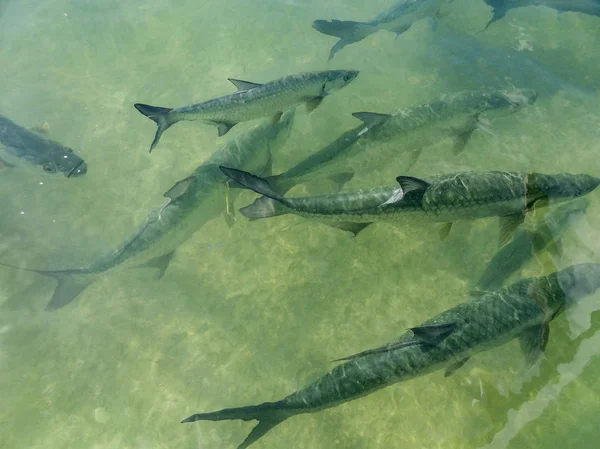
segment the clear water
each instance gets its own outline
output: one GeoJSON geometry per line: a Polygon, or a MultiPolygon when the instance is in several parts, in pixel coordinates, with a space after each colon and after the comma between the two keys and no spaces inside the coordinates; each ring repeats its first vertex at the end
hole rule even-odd
{"type": "MultiPolygon", "coordinates": [[[[335,40],[310,28],[314,19],[367,20],[394,3],[390,0],[321,2],[310,0],[212,1],[0,0],[0,112],[26,127],[47,120],[53,138],[79,151],[90,167],[86,176],[76,179],[6,170],[0,173],[0,261],[29,268],[52,269],[85,265],[122,241],[164,200],[161,194],[251,123],[243,124],[221,139],[212,127],[186,122],[169,131],[151,156],[147,152],[155,127],[131,107],[135,101],[177,107],[232,92],[227,76],[261,82],[298,72],[331,68],[355,68],[362,72],[354,83],[329,98],[310,116],[299,110],[290,140],[274,157],[274,173],[282,172],[356,124],[353,111],[388,112],[430,100],[441,93],[483,86],[500,87],[530,85],[541,93],[535,105],[476,132],[464,153],[453,157],[449,140],[428,148],[409,174],[422,177],[444,172],[489,169],[600,174],[600,97],[599,18],[532,7],[514,10],[484,33],[478,33],[491,16],[490,8],[478,0],[454,0],[436,29],[425,19],[399,38],[382,31],[341,51],[330,64],[326,57],[335,40]]],[[[435,227],[403,228],[377,223],[354,240],[345,233],[299,217],[287,216],[251,222],[237,213],[234,227],[225,226],[222,215],[208,221],[181,247],[161,281],[152,269],[116,269],[110,271],[68,306],[53,312],[44,311],[56,282],[30,272],[0,268],[0,448],[234,448],[254,424],[237,421],[178,424],[191,413],[278,400],[330,370],[330,360],[383,344],[424,320],[462,301],[497,249],[497,220],[457,223],[448,239],[440,243],[435,227]]],[[[400,384],[324,412],[294,417],[269,433],[254,447],[345,448],[480,448],[595,447],[600,436],[600,316],[594,314],[600,295],[594,295],[573,312],[554,320],[545,359],[535,372],[526,371],[517,341],[479,355],[448,379],[438,373],[400,384]]],[[[514,278],[540,275],[580,262],[598,262],[600,206],[596,191],[586,217],[566,232],[562,260],[543,253],[514,278]]],[[[390,149],[360,154],[350,163],[362,168],[345,188],[390,184],[403,170],[407,160],[390,149]]],[[[256,198],[251,192],[242,192],[234,204],[239,208],[256,198]]],[[[290,195],[304,193],[310,186],[300,185],[290,195]]]]}

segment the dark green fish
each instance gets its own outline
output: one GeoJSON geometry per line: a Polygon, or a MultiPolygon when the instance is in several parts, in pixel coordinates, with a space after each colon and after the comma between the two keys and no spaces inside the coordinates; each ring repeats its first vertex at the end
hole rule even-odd
{"type": "Polygon", "coordinates": [[[488,264],[485,271],[475,286],[478,290],[495,290],[500,288],[509,277],[521,268],[538,253],[546,249],[559,257],[562,253],[560,242],[560,238],[564,232],[575,219],[583,215],[589,205],[589,201],[585,198],[579,198],[553,208],[538,222],[533,230],[518,229],[512,241],[498,251],[488,264]]]}
{"type": "MultiPolygon", "coordinates": [[[[172,258],[176,249],[196,232],[205,222],[216,217],[226,209],[226,187],[227,179],[218,168],[220,164],[227,163],[256,170],[270,170],[271,152],[281,147],[290,135],[294,117],[294,109],[284,113],[280,121],[274,124],[270,122],[258,125],[231,140],[204,163],[197,167],[191,175],[178,182],[164,194],[167,200],[160,210],[151,212],[141,226],[116,248],[85,267],[62,270],[25,270],[55,278],[58,284],[46,309],[50,310],[62,307],[71,302],[103,273],[117,266],[138,267],[154,267],[159,269],[159,277],[163,274],[172,258]]],[[[0,265],[18,268],[1,262],[0,265]]]]}
{"type": "Polygon", "coordinates": [[[217,127],[219,136],[226,134],[230,129],[238,123],[264,117],[273,116],[277,120],[284,111],[303,103],[307,104],[309,112],[313,111],[322,101],[326,96],[346,86],[357,77],[359,71],[345,70],[333,70],[327,71],[302,73],[288,76],[263,84],[233,79],[228,79],[238,88],[237,92],[197,104],[178,108],[170,108],[158,107],[138,103],[134,105],[137,110],[155,122],[158,127],[150,151],[157,145],[163,132],[176,123],[183,120],[197,120],[217,127]]]}
{"type": "Polygon", "coordinates": [[[483,294],[479,297],[450,309],[409,330],[397,340],[377,349],[371,349],[343,359],[348,360],[314,382],[279,401],[192,415],[181,422],[234,420],[259,421],[238,449],[245,449],[278,424],[295,415],[317,412],[367,395],[385,387],[445,368],[445,376],[451,375],[477,353],[502,345],[518,337],[528,365],[535,363],[544,351],[549,338],[549,323],[566,309],[576,304],[579,299],[595,292],[600,285],[600,264],[579,264],[544,277],[525,279],[498,291],[483,294]]]}
{"type": "Polygon", "coordinates": [[[313,22],[313,28],[324,34],[337,37],[340,39],[332,48],[329,55],[330,61],[336,53],[346,46],[359,41],[378,31],[383,30],[394,32],[397,36],[409,30],[413,23],[425,18],[438,16],[441,6],[449,0],[401,0],[389,9],[381,13],[372,20],[364,22],[332,20],[317,20],[313,22]]]}
{"type": "Polygon", "coordinates": [[[22,161],[27,164],[31,164],[41,167],[46,174],[62,173],[66,178],[81,176],[87,172],[87,166],[84,160],[75,154],[73,150],[47,137],[41,133],[26,129],[16,124],[7,118],[0,115],[0,167],[4,166],[11,167],[20,165],[22,161]]]}
{"type": "Polygon", "coordinates": [[[512,9],[529,6],[542,6],[554,9],[559,12],[576,12],[600,17],[600,0],[484,0],[484,2],[493,8],[493,16],[487,24],[485,30],[493,23],[501,19],[512,9]]]}
{"type": "Polygon", "coordinates": [[[516,229],[524,220],[525,214],[536,206],[568,200],[587,194],[598,186],[600,179],[587,175],[526,173],[493,171],[487,172],[468,172],[439,175],[426,180],[405,176],[396,178],[399,185],[308,197],[286,198],[272,191],[267,181],[243,171],[221,167],[224,173],[239,184],[264,196],[239,211],[248,218],[263,218],[291,213],[309,218],[320,219],[356,233],[372,222],[381,221],[399,224],[418,223],[445,223],[439,234],[443,237],[447,235],[453,222],[460,220],[472,220],[490,217],[500,217],[501,233],[500,241],[503,245],[509,240],[516,229]]]}

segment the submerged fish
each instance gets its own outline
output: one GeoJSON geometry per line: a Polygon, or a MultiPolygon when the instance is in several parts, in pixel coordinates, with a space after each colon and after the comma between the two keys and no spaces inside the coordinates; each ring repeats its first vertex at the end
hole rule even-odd
{"type": "Polygon", "coordinates": [[[291,213],[309,218],[320,219],[342,228],[356,233],[373,222],[382,221],[400,224],[436,222],[445,224],[440,231],[440,237],[445,238],[450,231],[452,223],[459,220],[471,220],[489,217],[500,217],[501,234],[500,243],[505,244],[512,236],[517,227],[523,222],[528,211],[551,202],[560,202],[584,195],[594,190],[600,183],[600,179],[587,175],[526,173],[493,171],[487,172],[466,172],[433,176],[429,181],[407,176],[397,177],[398,186],[387,186],[355,191],[306,197],[286,198],[272,191],[267,181],[251,174],[239,170],[221,167],[226,175],[243,186],[264,196],[258,199],[253,204],[239,210],[248,218],[263,218],[291,213]]]}
{"type": "Polygon", "coordinates": [[[267,123],[259,125],[230,141],[195,170],[192,175],[176,183],[165,195],[169,199],[159,212],[152,212],[141,226],[115,250],[108,253],[88,266],[74,269],[45,271],[41,270],[26,270],[55,278],[58,283],[51,300],[45,309],[49,310],[60,308],[71,302],[86,288],[97,279],[99,274],[126,262],[126,266],[143,267],[155,267],[160,270],[159,277],[163,274],[172,258],[176,249],[199,229],[204,223],[217,216],[226,209],[225,186],[227,179],[219,169],[219,164],[228,163],[240,167],[257,170],[269,170],[271,161],[271,152],[281,147],[290,134],[294,117],[294,109],[286,112],[277,124],[267,123]]]}
{"type": "Polygon", "coordinates": [[[484,0],[484,2],[493,8],[493,16],[487,24],[485,30],[493,23],[501,19],[512,9],[529,6],[543,6],[554,9],[559,12],[577,12],[600,17],[600,0],[484,0]]]}
{"type": "Polygon", "coordinates": [[[339,41],[332,47],[329,56],[330,61],[337,52],[348,45],[359,41],[378,31],[383,30],[393,32],[399,35],[407,31],[418,20],[438,15],[440,8],[448,0],[401,0],[392,7],[381,13],[372,20],[365,22],[331,20],[317,20],[313,22],[313,28],[324,34],[338,37],[339,41]]]}
{"type": "Polygon", "coordinates": [[[545,249],[558,256],[561,255],[560,237],[576,217],[583,215],[589,205],[589,201],[585,198],[580,198],[553,208],[538,222],[533,230],[518,229],[512,241],[498,251],[488,264],[483,274],[475,286],[479,290],[495,290],[501,288],[507,278],[518,270],[535,255],[545,249]]]}
{"type": "Polygon", "coordinates": [[[490,292],[446,311],[409,330],[396,341],[385,346],[340,359],[349,360],[314,382],[279,401],[192,415],[181,422],[234,420],[259,421],[238,449],[245,449],[278,424],[295,415],[317,412],[362,397],[385,387],[445,368],[445,376],[449,376],[466,363],[475,354],[504,344],[518,337],[528,364],[533,364],[543,353],[548,341],[550,321],[582,298],[595,292],[600,286],[600,264],[579,264],[544,277],[525,279],[496,292],[490,292]]]}
{"type": "Polygon", "coordinates": [[[139,112],[156,122],[158,128],[151,146],[150,151],[155,147],[164,131],[177,122],[184,120],[198,120],[217,127],[219,136],[226,134],[230,129],[238,123],[268,116],[274,116],[277,121],[283,111],[303,103],[307,103],[307,107],[310,113],[321,103],[324,97],[344,87],[356,78],[358,71],[344,70],[331,70],[333,71],[311,72],[291,75],[263,84],[233,79],[229,79],[239,90],[234,93],[220,97],[201,103],[179,108],[171,108],[157,107],[138,103],[134,105],[139,112]]]}
{"type": "Polygon", "coordinates": [[[510,90],[486,89],[448,94],[443,95],[427,103],[399,110],[390,115],[367,112],[353,113],[355,117],[363,121],[369,129],[361,135],[360,142],[366,144],[394,141],[402,152],[409,151],[413,153],[408,169],[415,163],[424,147],[430,146],[447,137],[454,138],[454,153],[458,154],[464,149],[473,133],[480,125],[480,119],[491,119],[510,114],[534,103],[537,97],[536,91],[529,89],[518,89],[514,88],[510,90]]]}
{"type": "Polygon", "coordinates": [[[7,118],[0,115],[0,167],[3,165],[9,167],[19,165],[21,161],[41,167],[45,173],[61,173],[68,177],[75,177],[87,173],[87,166],[83,159],[78,156],[70,149],[38,132],[26,129],[16,124],[7,118]]]}

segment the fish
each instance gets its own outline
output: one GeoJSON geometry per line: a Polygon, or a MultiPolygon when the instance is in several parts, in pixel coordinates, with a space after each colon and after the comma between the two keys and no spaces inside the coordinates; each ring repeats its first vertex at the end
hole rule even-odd
{"type": "Polygon", "coordinates": [[[426,18],[438,16],[441,6],[448,0],[401,0],[390,8],[369,21],[364,22],[333,20],[315,20],[312,25],[314,29],[324,34],[340,38],[331,49],[329,55],[329,61],[343,48],[349,45],[360,41],[378,31],[383,30],[393,32],[398,36],[409,30],[414,22],[426,18]]]}
{"type": "Polygon", "coordinates": [[[232,139],[206,161],[197,167],[191,175],[177,182],[164,195],[167,199],[165,204],[158,210],[151,211],[142,225],[114,250],[110,251],[87,266],[73,269],[51,270],[38,270],[21,268],[4,263],[0,265],[32,272],[54,278],[58,281],[52,297],[45,310],[55,310],[65,306],[74,300],[103,273],[118,266],[139,268],[150,267],[158,269],[158,278],[162,277],[174,255],[177,248],[194,234],[203,224],[227,210],[225,191],[227,179],[218,168],[220,164],[227,163],[240,167],[269,172],[272,159],[271,152],[276,151],[283,146],[290,134],[296,110],[285,111],[280,121],[274,124],[270,122],[262,123],[232,139]]]}
{"type": "Polygon", "coordinates": [[[442,240],[447,237],[454,221],[500,217],[500,234],[499,243],[502,247],[511,239],[516,229],[525,219],[526,213],[541,207],[580,197],[594,190],[600,183],[600,179],[586,174],[546,174],[496,171],[480,172],[476,171],[437,175],[428,180],[407,176],[397,176],[397,186],[384,186],[368,189],[304,197],[287,198],[273,192],[267,181],[250,173],[221,166],[221,170],[230,178],[246,188],[263,195],[252,204],[239,210],[244,216],[255,219],[276,216],[290,213],[308,218],[318,219],[356,234],[374,222],[387,222],[399,225],[409,224],[442,223],[439,233],[442,240]]]}
{"type": "Polygon", "coordinates": [[[257,424],[237,449],[245,449],[283,421],[296,415],[318,412],[365,396],[386,387],[443,369],[445,378],[452,375],[472,357],[480,352],[500,346],[514,339],[519,339],[527,366],[535,364],[543,354],[549,339],[550,322],[565,310],[575,306],[580,299],[592,294],[600,287],[600,264],[584,263],[575,265],[543,277],[524,279],[494,292],[486,292],[479,297],[460,304],[406,331],[399,339],[381,347],[343,358],[344,363],[335,366],[330,372],[299,390],[278,401],[191,415],[180,422],[187,423],[203,421],[242,420],[246,421],[259,420],[257,424]]]}
{"type": "Polygon", "coordinates": [[[78,177],[87,173],[87,163],[71,149],[47,137],[42,133],[27,129],[0,115],[0,167],[4,166],[8,168],[25,165],[39,166],[46,174],[63,174],[66,178],[78,177]]]}
{"type": "Polygon", "coordinates": [[[341,189],[345,183],[351,180],[354,175],[354,170],[349,167],[340,168],[341,161],[345,160],[360,150],[355,144],[367,129],[363,124],[345,132],[333,141],[281,174],[269,176],[264,178],[268,183],[271,189],[280,195],[284,194],[296,185],[312,181],[316,178],[321,178],[325,177],[334,182],[337,190],[341,189]]]}
{"type": "Polygon", "coordinates": [[[450,137],[454,140],[453,150],[454,154],[460,154],[467,145],[474,131],[478,129],[482,120],[488,120],[509,115],[535,103],[538,93],[532,89],[521,89],[513,88],[508,90],[492,89],[469,90],[455,93],[444,94],[426,103],[402,109],[389,114],[366,112],[357,112],[352,115],[364,122],[368,129],[360,136],[360,143],[366,146],[392,141],[398,145],[399,151],[412,153],[407,171],[417,162],[423,148],[436,144],[439,140],[450,137]]]}
{"type": "Polygon", "coordinates": [[[492,17],[487,24],[484,30],[488,28],[493,23],[503,18],[512,9],[529,6],[544,6],[555,10],[560,13],[565,12],[576,12],[600,17],[600,0],[484,0],[486,4],[492,7],[492,17]]]}
{"type": "Polygon", "coordinates": [[[356,78],[359,72],[352,70],[330,70],[332,71],[309,72],[291,75],[263,84],[228,78],[238,88],[237,92],[200,103],[178,108],[167,108],[138,103],[134,105],[137,110],[157,124],[157,130],[149,152],[155,148],[164,132],[175,123],[184,120],[192,121],[196,120],[216,126],[219,136],[223,136],[238,123],[272,115],[274,122],[279,119],[284,110],[306,103],[309,114],[318,107],[326,96],[346,86],[356,78]]]}
{"type": "Polygon", "coordinates": [[[532,230],[522,229],[517,230],[511,242],[499,250],[488,263],[484,272],[476,284],[475,289],[488,291],[501,288],[506,280],[521,268],[536,255],[545,249],[557,257],[562,256],[562,248],[560,244],[560,238],[573,222],[584,215],[589,205],[589,201],[585,198],[579,198],[553,208],[537,222],[532,230]]]}

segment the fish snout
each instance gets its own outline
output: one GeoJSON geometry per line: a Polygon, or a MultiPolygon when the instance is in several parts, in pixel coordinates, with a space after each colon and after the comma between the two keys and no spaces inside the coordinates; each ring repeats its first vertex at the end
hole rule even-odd
{"type": "Polygon", "coordinates": [[[81,162],[75,166],[68,172],[65,175],[67,178],[80,176],[86,174],[87,172],[87,165],[84,160],[81,160],[81,162]]]}

